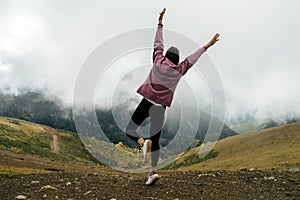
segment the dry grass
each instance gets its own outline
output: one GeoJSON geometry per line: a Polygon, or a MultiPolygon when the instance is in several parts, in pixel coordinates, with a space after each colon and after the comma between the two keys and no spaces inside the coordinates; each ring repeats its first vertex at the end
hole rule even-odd
{"type": "Polygon", "coordinates": [[[38,169],[31,168],[25,167],[9,166],[8,166],[0,165],[0,174],[34,174],[32,173],[36,174],[40,174],[49,173],[51,172],[49,171],[38,169]]]}
{"type": "MultiPolygon", "coordinates": [[[[272,128],[259,131],[236,136],[218,141],[213,149],[220,153],[217,157],[186,167],[179,168],[179,170],[218,170],[222,169],[231,170],[235,170],[243,168],[255,168],[263,170],[269,170],[273,168],[281,170],[291,167],[300,167],[300,123],[295,123],[272,128]]],[[[177,163],[182,161],[186,157],[192,154],[198,154],[200,148],[198,147],[185,154],[177,163]]]]}

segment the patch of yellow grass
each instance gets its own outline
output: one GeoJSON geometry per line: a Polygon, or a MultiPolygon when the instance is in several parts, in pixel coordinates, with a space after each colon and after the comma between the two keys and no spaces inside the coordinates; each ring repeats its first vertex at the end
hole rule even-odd
{"type": "Polygon", "coordinates": [[[0,117],[0,123],[6,125],[7,125],[12,128],[16,130],[22,130],[24,133],[32,135],[35,134],[42,132],[46,132],[43,127],[43,126],[29,122],[17,119],[5,117],[0,117]],[[13,119],[14,120],[18,121],[18,124],[12,123],[13,119]]]}
{"type": "MultiPolygon", "coordinates": [[[[231,170],[235,170],[243,168],[256,168],[264,170],[269,170],[273,168],[278,169],[285,169],[291,167],[300,167],[300,123],[295,123],[272,128],[250,133],[235,136],[224,139],[217,142],[213,149],[220,153],[217,157],[186,167],[179,168],[179,170],[218,170],[222,169],[231,170]]],[[[183,160],[185,156],[191,155],[199,152],[200,148],[198,147],[185,154],[177,163],[183,160]]]]}
{"type": "Polygon", "coordinates": [[[8,166],[0,165],[0,174],[34,174],[32,173],[36,174],[40,174],[51,173],[51,172],[44,170],[35,169],[23,167],[8,166]]]}

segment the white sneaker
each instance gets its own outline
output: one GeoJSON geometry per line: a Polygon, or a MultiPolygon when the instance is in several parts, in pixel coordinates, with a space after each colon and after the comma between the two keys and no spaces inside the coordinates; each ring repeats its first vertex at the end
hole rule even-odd
{"type": "Polygon", "coordinates": [[[154,173],[150,173],[148,176],[148,181],[147,179],[146,185],[153,185],[159,180],[160,176],[155,172],[154,173]]]}
{"type": "Polygon", "coordinates": [[[149,163],[150,162],[151,154],[152,141],[150,140],[145,140],[144,144],[141,148],[144,156],[144,161],[145,163],[149,163]]]}

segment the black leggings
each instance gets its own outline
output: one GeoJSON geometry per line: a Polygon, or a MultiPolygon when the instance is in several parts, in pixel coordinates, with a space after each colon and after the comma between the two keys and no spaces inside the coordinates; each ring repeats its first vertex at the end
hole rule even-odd
{"type": "Polygon", "coordinates": [[[140,137],[138,135],[136,131],[137,129],[142,123],[146,118],[150,117],[150,138],[148,138],[152,141],[151,156],[151,165],[152,167],[156,167],[158,163],[160,150],[159,142],[162,126],[163,128],[164,121],[164,117],[166,108],[165,106],[161,106],[155,105],[146,99],[144,97],[134,112],[127,126],[126,131],[127,136],[136,142],[137,142],[140,137]]]}

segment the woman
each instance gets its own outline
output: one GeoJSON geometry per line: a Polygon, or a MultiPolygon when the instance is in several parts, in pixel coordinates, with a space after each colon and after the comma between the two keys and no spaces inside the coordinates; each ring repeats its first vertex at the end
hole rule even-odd
{"type": "Polygon", "coordinates": [[[146,80],[136,91],[144,97],[134,112],[127,126],[126,131],[127,136],[129,137],[140,145],[147,159],[148,152],[151,152],[151,171],[148,176],[147,185],[153,184],[160,178],[156,171],[159,158],[159,142],[161,130],[163,126],[166,107],[170,107],[176,87],[180,79],[196,62],[199,58],[208,48],[216,43],[219,39],[219,34],[215,35],[212,40],[189,56],[183,61],[179,63],[179,50],[175,47],[170,47],[167,51],[165,55],[163,55],[164,48],[163,39],[163,26],[162,22],[166,10],[165,7],[159,15],[158,25],[154,43],[153,62],[153,66],[146,80]],[[139,137],[136,131],[143,121],[150,116],[151,123],[150,128],[150,138],[146,140],[139,137]]]}

